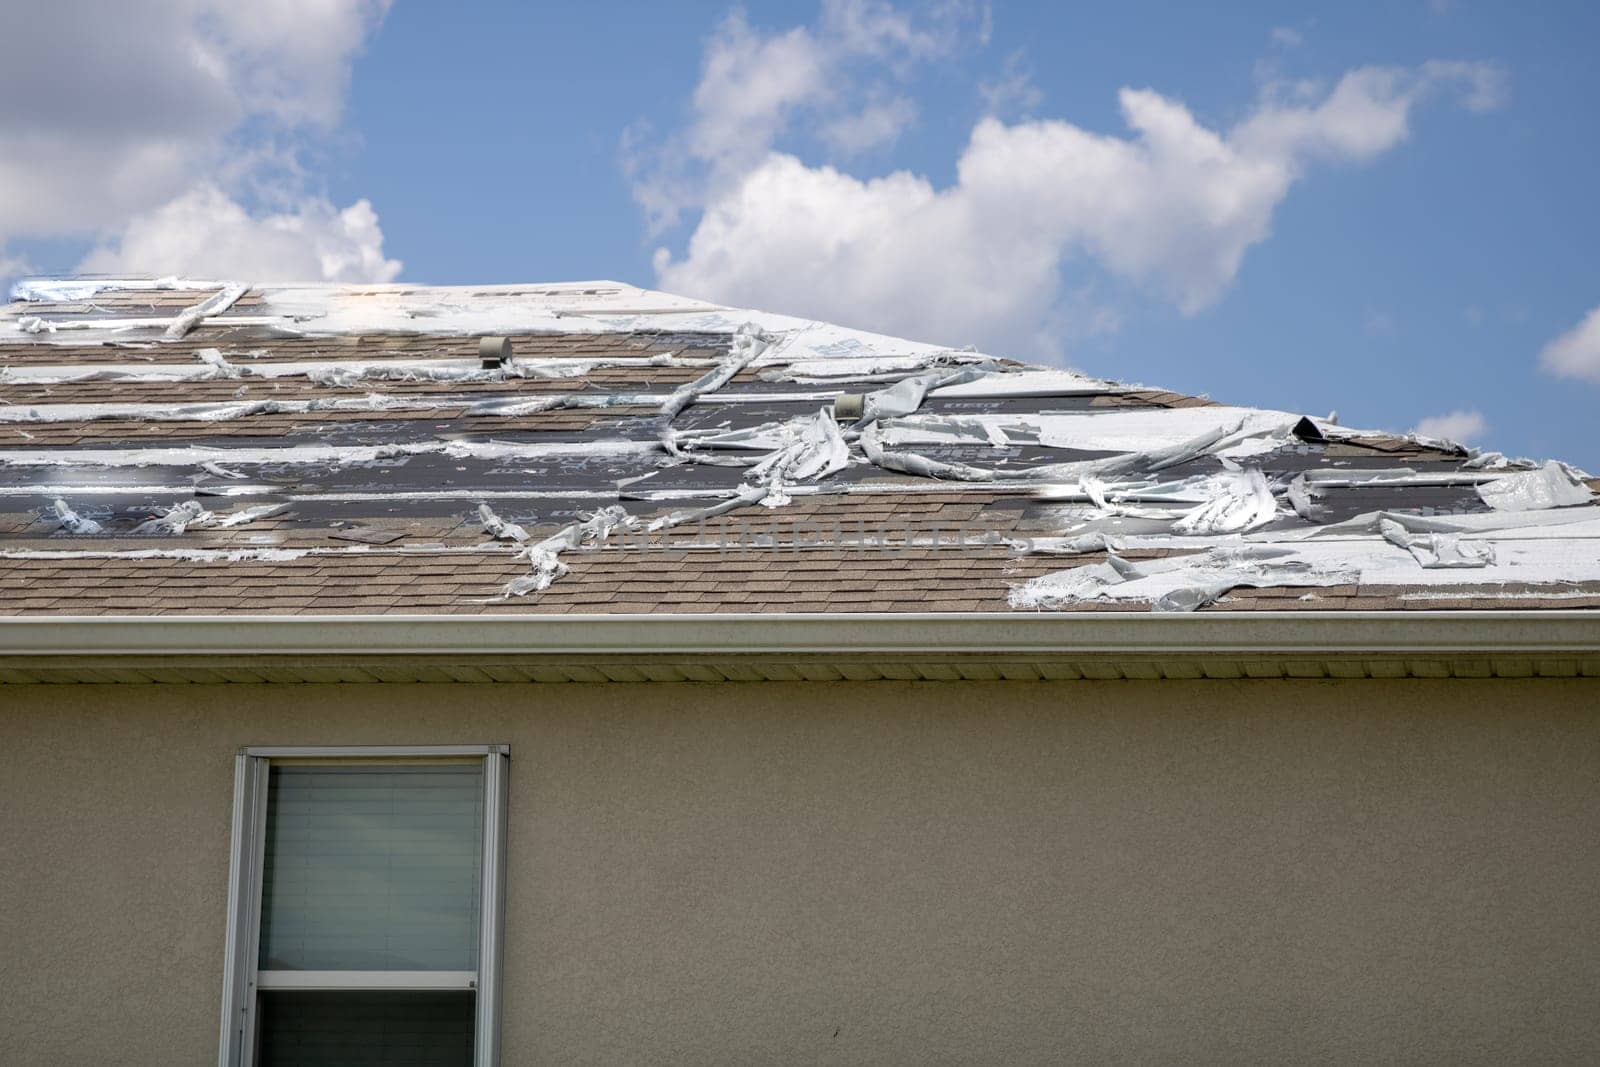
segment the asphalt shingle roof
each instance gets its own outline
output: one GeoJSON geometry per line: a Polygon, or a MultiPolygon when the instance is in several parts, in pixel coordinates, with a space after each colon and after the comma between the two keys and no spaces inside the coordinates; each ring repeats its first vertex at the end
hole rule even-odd
{"type": "Polygon", "coordinates": [[[1246,411],[1192,397],[600,283],[480,289],[257,287],[181,330],[172,326],[183,311],[228,289],[217,284],[131,282],[23,287],[0,321],[0,614],[170,614],[1002,611],[1600,608],[1600,512],[1578,472],[1475,454],[1446,442],[1350,431],[1293,413],[1246,411]],[[480,335],[510,336],[514,366],[484,371],[478,356],[480,335]]]}

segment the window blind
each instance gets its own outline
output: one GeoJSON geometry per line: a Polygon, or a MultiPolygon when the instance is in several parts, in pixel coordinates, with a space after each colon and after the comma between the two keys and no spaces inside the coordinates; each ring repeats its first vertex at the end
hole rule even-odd
{"type": "Polygon", "coordinates": [[[454,764],[274,764],[269,775],[262,899],[260,968],[264,970],[475,970],[479,916],[483,786],[481,762],[454,764]]]}

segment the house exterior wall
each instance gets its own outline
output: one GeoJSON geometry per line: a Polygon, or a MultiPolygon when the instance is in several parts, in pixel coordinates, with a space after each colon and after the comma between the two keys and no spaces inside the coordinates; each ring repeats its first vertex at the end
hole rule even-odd
{"type": "Polygon", "coordinates": [[[503,1039],[505,1064],[869,1062],[1595,1062],[1600,1043],[1600,686],[1588,681],[1483,681],[444,686],[8,687],[0,691],[0,1056],[7,1064],[192,1064],[215,1060],[221,988],[233,756],[242,744],[511,744],[503,1039]]]}

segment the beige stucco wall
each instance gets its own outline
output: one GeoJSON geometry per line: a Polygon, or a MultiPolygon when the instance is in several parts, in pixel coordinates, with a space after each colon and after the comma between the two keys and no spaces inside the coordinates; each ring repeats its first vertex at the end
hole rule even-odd
{"type": "Polygon", "coordinates": [[[508,742],[512,745],[505,1027],[505,1063],[1024,1062],[1596,1062],[1600,1051],[1600,685],[1582,682],[1250,682],[646,686],[38,687],[0,689],[0,1060],[8,1064],[201,1064],[216,1057],[233,750],[243,744],[508,742]]]}

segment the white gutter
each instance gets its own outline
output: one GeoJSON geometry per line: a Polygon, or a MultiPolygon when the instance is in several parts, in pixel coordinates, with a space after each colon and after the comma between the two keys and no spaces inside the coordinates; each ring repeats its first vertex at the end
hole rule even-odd
{"type": "Polygon", "coordinates": [[[1191,657],[1600,654],[1600,611],[1552,610],[1521,611],[1276,612],[1172,614],[876,613],[680,615],[282,616],[91,617],[41,616],[0,618],[0,664],[15,657],[129,656],[308,656],[323,660],[345,656],[511,655],[545,657],[569,655],[690,656],[834,655],[855,657],[888,654],[937,658],[951,653],[1054,656],[1179,655],[1191,657]]]}

